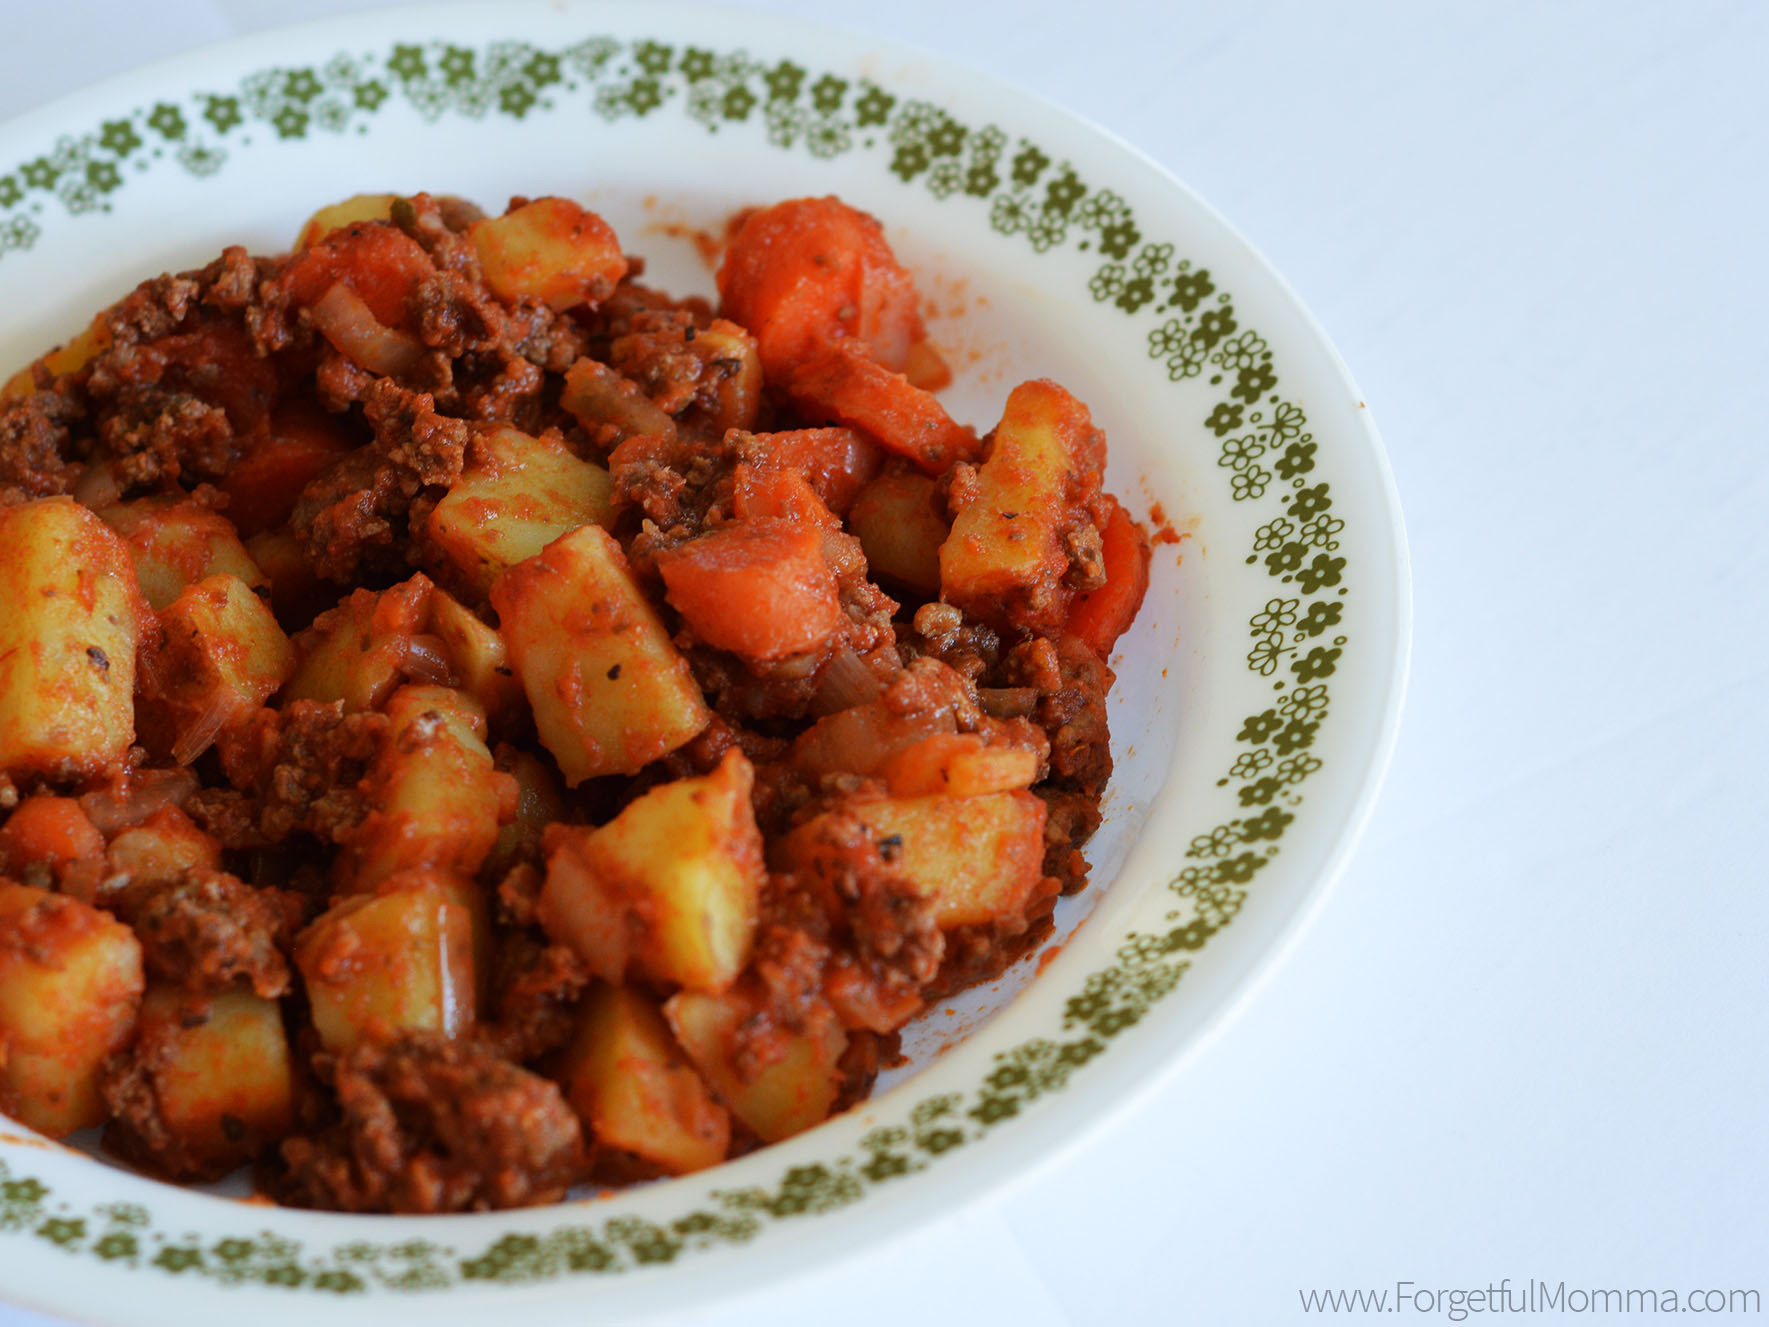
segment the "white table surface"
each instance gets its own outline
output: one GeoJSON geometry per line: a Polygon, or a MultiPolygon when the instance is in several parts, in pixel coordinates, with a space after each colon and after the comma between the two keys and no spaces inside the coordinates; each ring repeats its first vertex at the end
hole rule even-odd
{"type": "MultiPolygon", "coordinates": [[[[720,1312],[729,1324],[1294,1322],[1301,1288],[1521,1286],[1529,1277],[1590,1288],[1769,1289],[1769,867],[1765,867],[1769,517],[1768,6],[1752,3],[1427,4],[1114,0],[896,0],[884,6],[768,0],[753,6],[907,39],[1052,95],[1163,161],[1233,220],[1293,282],[1353,366],[1387,439],[1411,531],[1417,626],[1410,705],[1384,797],[1354,864],[1295,954],[1224,1035],[1125,1119],[1041,1175],[938,1225],[720,1312]]],[[[0,55],[0,116],[193,44],[355,7],[349,0],[70,0],[7,6],[0,55]]],[[[39,1327],[50,1319],[0,1306],[0,1327],[39,1327]]]]}

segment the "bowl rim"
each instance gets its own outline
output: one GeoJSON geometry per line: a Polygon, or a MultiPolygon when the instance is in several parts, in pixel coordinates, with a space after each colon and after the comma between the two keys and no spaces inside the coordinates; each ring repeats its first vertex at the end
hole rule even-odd
{"type": "MultiPolygon", "coordinates": [[[[716,1294],[753,1293],[856,1254],[869,1244],[865,1230],[900,1235],[932,1215],[952,1213],[1038,1175],[1175,1077],[1249,1003],[1297,945],[1345,869],[1372,814],[1395,746],[1408,682],[1412,636],[1411,567],[1398,489],[1371,412],[1361,410],[1361,444],[1375,471],[1390,577],[1367,592],[1385,598],[1395,617],[1388,657],[1365,667],[1385,676],[1381,717],[1355,774],[1356,796],[1283,923],[1177,1047],[1151,1035],[1123,1039],[1089,1071],[1084,1095],[1095,1108],[1090,1116],[1067,1110],[1033,1111],[984,1148],[962,1148],[938,1170],[946,1179],[874,1190],[867,1202],[794,1227],[792,1266],[780,1267],[781,1258],[721,1258],[716,1294]]],[[[613,16],[666,29],[696,18],[719,29],[741,20],[748,43],[760,48],[813,39],[845,52],[863,49],[929,69],[936,90],[963,84],[976,99],[1002,107],[1001,117],[1059,120],[1106,145],[1138,175],[1180,195],[1217,230],[1211,242],[1238,246],[1247,265],[1283,304],[1348,392],[1363,402],[1349,369],[1315,317],[1288,282],[1238,230],[1149,153],[1048,97],[909,44],[826,24],[737,12],[706,4],[524,0],[517,4],[470,3],[424,4],[321,19],[211,43],[63,95],[0,126],[0,144],[46,139],[73,121],[88,101],[195,84],[217,64],[235,72],[278,63],[283,52],[327,38],[361,47],[398,35],[448,36],[451,25],[498,21],[518,40],[534,16],[564,14],[590,22],[613,16]]],[[[536,1303],[582,1298],[582,1283],[563,1279],[527,1288],[536,1303]]],[[[437,1296],[373,1296],[378,1314],[398,1304],[432,1314],[443,1305],[437,1296]]],[[[644,1278],[657,1305],[632,1305],[640,1314],[679,1308],[703,1296],[663,1296],[658,1278],[644,1278]]],[[[487,1302],[479,1294],[450,1294],[470,1314],[487,1302]]],[[[427,1218],[425,1224],[496,1220],[490,1217],[427,1218]]],[[[66,1312],[67,1306],[44,1300],[47,1311],[66,1312]]],[[[287,1299],[298,1312],[307,1302],[287,1299]]]]}

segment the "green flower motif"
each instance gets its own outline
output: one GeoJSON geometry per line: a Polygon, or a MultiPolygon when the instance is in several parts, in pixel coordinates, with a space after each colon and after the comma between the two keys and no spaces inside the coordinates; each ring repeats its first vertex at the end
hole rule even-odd
{"type": "Polygon", "coordinates": [[[209,95],[205,97],[204,118],[216,132],[223,134],[244,122],[238,97],[209,95]]]}
{"type": "Polygon", "coordinates": [[[847,81],[825,73],[812,86],[810,93],[812,106],[822,114],[832,114],[841,108],[848,86],[847,81]]]}
{"type": "Polygon", "coordinates": [[[14,176],[10,175],[0,176],[0,207],[11,208],[21,201],[24,196],[24,190],[14,176]]]}
{"type": "Polygon", "coordinates": [[[628,90],[627,101],[635,115],[642,117],[661,106],[663,101],[661,86],[656,78],[642,78],[634,81],[628,90]]]}
{"type": "Polygon", "coordinates": [[[181,1274],[188,1270],[201,1268],[203,1260],[201,1250],[186,1246],[165,1246],[152,1260],[153,1264],[175,1275],[181,1274]]]}
{"type": "Polygon", "coordinates": [[[896,103],[896,98],[875,85],[867,84],[864,93],[855,101],[854,108],[857,125],[861,127],[881,126],[886,123],[890,112],[896,103]]]}
{"type": "Polygon", "coordinates": [[[1208,858],[1220,856],[1227,852],[1236,840],[1235,833],[1229,826],[1222,825],[1216,827],[1207,834],[1193,837],[1186,853],[1187,858],[1208,858]]]}
{"type": "Polygon", "coordinates": [[[559,58],[555,55],[544,52],[535,52],[522,67],[522,73],[531,85],[536,88],[544,88],[561,82],[563,77],[559,58]]]}
{"type": "MultiPolygon", "coordinates": [[[[1116,297],[1123,290],[1125,279],[1125,270],[1121,264],[1109,263],[1102,266],[1090,280],[1089,289],[1096,301],[1102,302],[1116,297]]],[[[1156,353],[1151,348],[1151,357],[1156,353]]]]}
{"type": "MultiPolygon", "coordinates": [[[[1219,402],[1214,407],[1211,413],[1204,422],[1219,439],[1228,433],[1242,426],[1244,415],[1244,407],[1237,403],[1219,402]]],[[[1169,326],[1178,326],[1177,321],[1170,322],[1169,326]]]]}
{"type": "MultiPolygon", "coordinates": [[[[1035,146],[1022,140],[1022,146],[1011,161],[1011,172],[1014,184],[1022,188],[1031,188],[1050,163],[1050,159],[1035,146]]],[[[1055,196],[1047,191],[1047,205],[1058,211],[1066,213],[1073,200],[1059,204],[1055,196]]]]}
{"type": "Polygon", "coordinates": [[[1303,534],[1312,546],[1332,551],[1338,547],[1337,535],[1344,529],[1344,523],[1342,519],[1330,516],[1317,516],[1302,527],[1303,534]]]}
{"type": "Polygon", "coordinates": [[[1283,544],[1265,557],[1268,573],[1275,576],[1292,574],[1299,570],[1308,551],[1308,546],[1295,540],[1283,544]]]}
{"type": "MultiPolygon", "coordinates": [[[[1169,319],[1160,327],[1148,332],[1149,354],[1150,358],[1159,359],[1175,352],[1188,339],[1189,333],[1177,319],[1169,319]]],[[[1121,275],[1123,269],[1112,265],[1121,275]]],[[[1096,293],[1096,299],[1102,298],[1096,293]]]]}
{"type": "Polygon", "coordinates": [[[1270,472],[1254,464],[1248,469],[1233,475],[1230,482],[1232,499],[1236,501],[1256,499],[1262,496],[1272,477],[1270,472]]]}
{"type": "Polygon", "coordinates": [[[119,187],[122,182],[121,175],[113,163],[106,161],[92,161],[87,164],[86,173],[87,182],[101,193],[108,193],[119,187]]]}
{"type": "Polygon", "coordinates": [[[1289,480],[1311,472],[1314,468],[1313,457],[1317,446],[1312,441],[1291,443],[1277,463],[1277,471],[1282,478],[1289,480]]]}
{"type": "Polygon", "coordinates": [[[1287,784],[1293,785],[1301,782],[1320,769],[1323,763],[1319,758],[1306,754],[1302,754],[1278,763],[1274,773],[1287,784]]]}
{"type": "Polygon", "coordinates": [[[389,95],[388,89],[380,81],[370,80],[356,86],[353,92],[353,101],[358,108],[371,113],[377,110],[386,100],[389,95]]]}
{"type": "Polygon", "coordinates": [[[366,1289],[365,1282],[355,1273],[345,1270],[334,1270],[318,1274],[313,1281],[313,1288],[339,1295],[361,1293],[366,1289]]]}
{"type": "Polygon", "coordinates": [[[1116,302],[1117,306],[1129,313],[1134,313],[1153,300],[1155,292],[1152,280],[1145,276],[1137,276],[1126,283],[1116,302]]]}
{"type": "Polygon", "coordinates": [[[1088,189],[1071,166],[1065,165],[1059,176],[1044,186],[1044,206],[1067,217],[1088,194],[1088,189]]]}
{"type": "Polygon", "coordinates": [[[1287,723],[1273,738],[1273,745],[1277,755],[1289,755],[1292,751],[1306,749],[1311,746],[1319,726],[1319,720],[1307,721],[1296,719],[1287,723]]]}
{"type": "Polygon", "coordinates": [[[50,1191],[40,1182],[33,1177],[22,1180],[0,1182],[0,1202],[21,1207],[37,1205],[50,1191]]]}
{"type": "Polygon", "coordinates": [[[678,67],[689,83],[696,83],[713,76],[715,69],[715,58],[711,52],[695,47],[688,47],[683,50],[678,67]]]}
{"type": "Polygon", "coordinates": [[[348,105],[338,98],[329,97],[312,106],[313,121],[325,130],[335,133],[342,132],[348,125],[350,113],[348,105]]]}
{"type": "Polygon", "coordinates": [[[1286,827],[1295,819],[1294,815],[1276,806],[1270,806],[1258,815],[1240,822],[1241,841],[1248,843],[1279,840],[1286,827]]]}
{"type": "Polygon", "coordinates": [[[932,196],[943,199],[959,191],[963,181],[963,170],[956,161],[945,160],[934,165],[928,177],[927,186],[932,196]]]}
{"type": "Polygon", "coordinates": [[[1328,687],[1323,684],[1315,686],[1298,686],[1291,689],[1277,707],[1281,713],[1290,718],[1317,716],[1324,713],[1329,703],[1328,687]]]}
{"type": "Polygon", "coordinates": [[[1030,1076],[1024,1064],[1001,1064],[984,1079],[991,1087],[1004,1092],[1026,1084],[1030,1076]]]}
{"type": "Polygon", "coordinates": [[[1205,312],[1199,319],[1196,335],[1205,346],[1214,346],[1237,327],[1232,306],[1224,305],[1205,312]]]}
{"type": "Polygon", "coordinates": [[[302,68],[290,72],[285,79],[283,89],[284,95],[292,99],[303,102],[310,101],[319,96],[323,90],[323,83],[310,68],[302,68]]]}
{"type": "Polygon", "coordinates": [[[1338,647],[1314,646],[1307,655],[1292,662],[1291,669],[1301,682],[1309,682],[1318,678],[1330,676],[1336,671],[1336,663],[1343,651],[1338,647]]]}
{"type": "Polygon", "coordinates": [[[1230,768],[1228,777],[1241,780],[1249,779],[1270,765],[1274,758],[1267,748],[1261,747],[1254,750],[1241,753],[1230,768]]]}
{"type": "Polygon", "coordinates": [[[1262,526],[1257,530],[1253,547],[1257,551],[1263,551],[1279,549],[1290,541],[1290,537],[1295,533],[1296,527],[1290,520],[1280,517],[1262,526]]]}
{"type": "Polygon", "coordinates": [[[185,169],[197,177],[206,177],[218,171],[226,159],[226,154],[219,149],[198,143],[187,143],[178,150],[178,160],[185,169]]]}
{"type": "Polygon", "coordinates": [[[1172,291],[1168,304],[1182,308],[1187,313],[1195,312],[1204,299],[1216,291],[1207,268],[1192,271],[1182,270],[1172,280],[1172,291]]]}
{"type": "Polygon", "coordinates": [[[1035,216],[1025,194],[1014,195],[1002,194],[995,199],[990,212],[990,223],[993,229],[1002,234],[1011,234],[1026,227],[1035,216]]]}
{"type": "Polygon", "coordinates": [[[401,44],[394,47],[391,57],[387,60],[387,69],[394,76],[404,81],[423,79],[427,74],[427,64],[422,46],[401,44]]]}
{"type": "Polygon", "coordinates": [[[1246,331],[1224,343],[1215,360],[1226,368],[1237,371],[1251,367],[1263,359],[1270,359],[1264,339],[1251,331],[1246,331]]]}
{"type": "Polygon", "coordinates": [[[1129,221],[1105,227],[1101,232],[1100,241],[1101,252],[1115,258],[1125,258],[1141,238],[1141,232],[1129,221]]]}
{"type": "Polygon", "coordinates": [[[158,103],[147,118],[146,123],[166,140],[179,140],[186,134],[187,126],[182,112],[174,105],[167,103],[158,103]]]}
{"type": "Polygon", "coordinates": [[[1264,676],[1269,676],[1275,671],[1282,656],[1292,651],[1283,646],[1283,637],[1277,633],[1260,639],[1246,656],[1249,669],[1264,676]]]}
{"type": "Polygon", "coordinates": [[[1264,443],[1260,441],[1257,435],[1249,435],[1238,438],[1228,439],[1222,444],[1218,462],[1219,468],[1231,468],[1245,471],[1255,460],[1263,455],[1266,449],[1264,443]]]}
{"type": "Polygon", "coordinates": [[[1279,597],[1269,600],[1262,611],[1249,619],[1249,626],[1256,634],[1277,631],[1296,622],[1300,600],[1279,597]]]}
{"type": "Polygon", "coordinates": [[[1328,510],[1332,504],[1329,495],[1329,485],[1324,482],[1313,486],[1300,489],[1291,496],[1286,508],[1289,513],[1300,521],[1305,521],[1312,517],[1328,510]]]}
{"type": "Polygon", "coordinates": [[[758,101],[755,94],[742,84],[735,84],[728,89],[723,98],[722,109],[725,118],[732,121],[745,121],[758,101]]]}
{"type": "Polygon", "coordinates": [[[60,172],[48,159],[40,157],[23,165],[20,169],[19,173],[25,184],[33,188],[46,190],[52,188],[60,172]]]}
{"type": "Polygon", "coordinates": [[[298,1265],[291,1263],[272,1265],[259,1273],[263,1284],[287,1288],[297,1288],[306,1280],[306,1274],[298,1265]]]}
{"type": "Polygon", "coordinates": [[[255,1245],[252,1241],[234,1238],[230,1238],[218,1242],[212,1252],[225,1263],[234,1264],[245,1261],[251,1257],[255,1249],[255,1245]]]}
{"type": "Polygon", "coordinates": [[[474,82],[476,78],[476,54],[469,48],[451,45],[445,48],[439,65],[444,81],[452,87],[463,87],[474,82]]]}
{"type": "Polygon", "coordinates": [[[35,1233],[52,1243],[65,1248],[83,1238],[86,1230],[84,1219],[51,1218],[38,1227],[35,1233]]]}
{"type": "Polygon", "coordinates": [[[1267,742],[1282,726],[1282,722],[1275,708],[1265,710],[1260,714],[1247,717],[1236,737],[1237,742],[1260,744],[1267,742]]]}
{"type": "Polygon", "coordinates": [[[1277,383],[1277,377],[1268,364],[1262,363],[1237,371],[1237,382],[1231,394],[1249,404],[1255,403],[1277,383]]]}
{"type": "Polygon", "coordinates": [[[1069,1070],[1086,1064],[1104,1049],[1104,1044],[1090,1037],[1063,1044],[1058,1050],[1057,1063],[1069,1070]]]}
{"type": "Polygon", "coordinates": [[[1130,210],[1128,204],[1112,190],[1102,190],[1087,198],[1079,210],[1078,219],[1083,227],[1091,229],[1105,229],[1110,227],[1130,224],[1130,210]]]}
{"type": "Polygon", "coordinates": [[[1214,876],[1220,882],[1243,884],[1250,882],[1255,874],[1264,867],[1267,859],[1257,854],[1249,852],[1217,863],[1214,869],[1214,876]]]}
{"type": "Polygon", "coordinates": [[[908,1173],[911,1168],[909,1158],[900,1154],[885,1152],[877,1152],[860,1169],[862,1174],[870,1181],[877,1183],[908,1173]]]}
{"type": "Polygon", "coordinates": [[[998,158],[1006,142],[1006,134],[997,125],[989,124],[980,130],[974,131],[971,137],[972,151],[974,159],[984,159],[992,161],[998,158]]]}
{"type": "Polygon", "coordinates": [[[1307,420],[1301,407],[1289,402],[1280,402],[1274,408],[1267,426],[1273,437],[1274,444],[1281,443],[1287,444],[1299,438],[1308,437],[1302,432],[1307,420]]]}
{"type": "Polygon", "coordinates": [[[989,197],[1001,183],[1001,178],[991,163],[985,161],[974,164],[966,172],[964,190],[966,194],[975,197],[989,197]]]}
{"type": "Polygon", "coordinates": [[[135,1235],[125,1231],[113,1231],[100,1238],[92,1247],[92,1251],[103,1261],[115,1261],[121,1259],[134,1259],[138,1253],[138,1245],[135,1235]]]}
{"type": "Polygon", "coordinates": [[[1330,558],[1326,553],[1316,555],[1309,566],[1298,573],[1297,582],[1306,594],[1313,594],[1321,589],[1339,585],[1346,559],[1342,557],[1330,558]]]}
{"type": "Polygon", "coordinates": [[[1021,1105],[1017,1098],[984,1095],[979,1101],[967,1114],[985,1127],[990,1127],[1003,1120],[1017,1116],[1021,1105]]]}
{"type": "Polygon", "coordinates": [[[1336,599],[1331,601],[1316,601],[1310,604],[1306,614],[1298,625],[1299,634],[1311,638],[1318,636],[1331,627],[1337,625],[1341,619],[1343,611],[1343,603],[1336,599]]]}
{"type": "Polygon", "coordinates": [[[962,1144],[965,1140],[963,1132],[953,1129],[940,1129],[929,1131],[917,1137],[916,1142],[917,1146],[933,1155],[939,1155],[962,1144]]]}
{"type": "Polygon", "coordinates": [[[1277,778],[1267,776],[1240,788],[1238,794],[1240,804],[1244,807],[1268,804],[1285,785],[1277,778]]]}
{"type": "Polygon", "coordinates": [[[668,73],[674,57],[673,48],[669,45],[647,40],[639,43],[633,50],[634,62],[647,74],[660,77],[668,73]]]}
{"type": "Polygon", "coordinates": [[[1149,278],[1151,281],[1164,273],[1170,262],[1172,253],[1172,245],[1166,243],[1144,245],[1133,262],[1132,269],[1136,276],[1149,278]]]}
{"type": "Polygon", "coordinates": [[[270,120],[281,139],[299,139],[305,136],[309,123],[309,116],[306,111],[292,104],[287,104],[280,108],[270,120]]]}
{"type": "Polygon", "coordinates": [[[813,157],[825,159],[835,157],[848,150],[851,145],[851,137],[847,129],[836,119],[820,119],[807,126],[805,136],[806,145],[813,157]]]}
{"type": "Polygon", "coordinates": [[[790,101],[796,99],[806,76],[804,69],[788,60],[783,61],[765,74],[763,80],[769,90],[769,100],[790,101]]]}
{"type": "Polygon", "coordinates": [[[956,156],[961,152],[966,136],[966,130],[952,119],[943,119],[927,137],[928,150],[935,156],[956,156]]]}
{"type": "Polygon", "coordinates": [[[537,102],[538,98],[526,83],[512,83],[504,86],[498,94],[499,109],[521,120],[537,102]]]}
{"type": "Polygon", "coordinates": [[[1194,338],[1190,338],[1167,360],[1168,376],[1171,382],[1199,375],[1206,360],[1207,349],[1194,338]]]}
{"type": "Polygon", "coordinates": [[[98,140],[101,147],[119,157],[125,157],[136,148],[142,145],[142,140],[127,119],[108,121],[104,123],[98,140]]]}

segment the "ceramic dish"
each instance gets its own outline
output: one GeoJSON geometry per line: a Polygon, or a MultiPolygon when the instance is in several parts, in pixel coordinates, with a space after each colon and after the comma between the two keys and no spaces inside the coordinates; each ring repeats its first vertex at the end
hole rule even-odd
{"type": "Polygon", "coordinates": [[[572,195],[602,211],[665,288],[710,292],[711,274],[692,241],[741,205],[830,192],[877,214],[932,305],[931,333],[960,372],[946,398],[955,417],[988,427],[1015,381],[1049,374],[1086,399],[1111,441],[1109,484],[1142,516],[1158,503],[1167,520],[1144,613],[1121,645],[1110,715],[1117,762],[1088,892],[1062,904],[1057,940],[1001,980],[923,1018],[906,1041],[913,1059],[857,1108],[797,1138],[699,1175],[556,1208],[449,1218],[362,1218],[286,1210],[159,1184],[0,1122],[0,1288],[20,1302],[78,1318],[283,1321],[626,1314],[688,1307],[816,1265],[1024,1175],[1182,1059],[1284,949],[1345,860],[1370,808],[1398,721],[1409,629],[1409,590],[1399,506],[1369,413],[1334,350],[1288,288],[1226,224],[1170,176],[1117,141],[1036,98],[903,48],[724,10],[549,4],[395,11],[230,43],[79,94],[0,130],[0,367],[20,365],[147,274],[201,264],[229,242],[280,250],[314,206],[360,191],[431,189],[501,205],[511,193],[572,195]]]}

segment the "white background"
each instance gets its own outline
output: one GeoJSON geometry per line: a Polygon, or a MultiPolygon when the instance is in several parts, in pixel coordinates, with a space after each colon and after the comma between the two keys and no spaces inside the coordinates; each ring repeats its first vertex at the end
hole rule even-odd
{"type": "MultiPolygon", "coordinates": [[[[1475,1287],[1536,1277],[1586,1287],[1769,1289],[1769,877],[1764,854],[1768,754],[1769,264],[1769,6],[1750,3],[1434,4],[1001,0],[896,0],[881,6],[770,0],[753,6],[906,39],[1044,93],[1142,147],[1226,213],[1298,288],[1350,362],[1385,434],[1408,518],[1417,588],[1413,690],[1388,786],[1360,854],[1292,958],[1221,1038],[1130,1115],[1009,1192],[856,1260],[731,1306],[717,1320],[734,1324],[1296,1322],[1300,1287],[1475,1287]]],[[[0,116],[195,44],[355,7],[347,0],[110,0],[104,3],[7,3],[0,59],[0,116]]],[[[0,1327],[50,1321],[0,1306],[0,1327]]]]}

